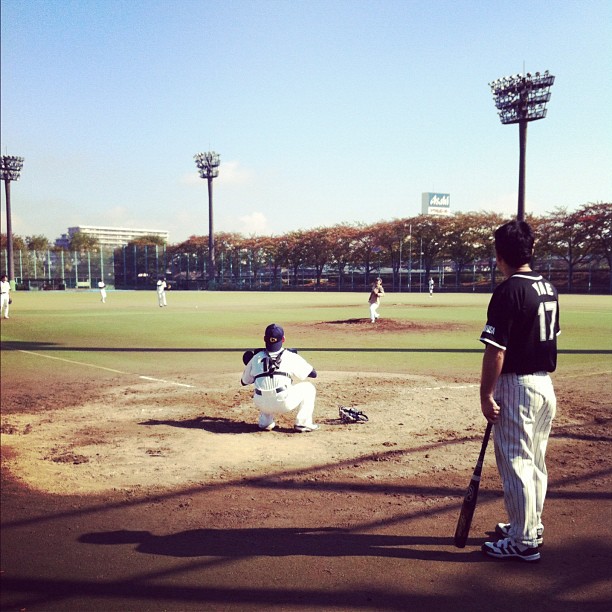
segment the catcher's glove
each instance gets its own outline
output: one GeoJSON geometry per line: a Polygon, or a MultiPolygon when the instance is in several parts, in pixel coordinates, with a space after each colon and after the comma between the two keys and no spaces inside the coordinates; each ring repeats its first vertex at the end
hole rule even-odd
{"type": "Polygon", "coordinates": [[[355,410],[355,409],[342,406],[339,406],[339,416],[342,421],[346,423],[361,423],[366,422],[370,419],[361,411],[355,410]]]}
{"type": "Polygon", "coordinates": [[[242,357],[243,363],[245,366],[249,363],[256,353],[257,353],[265,349],[249,349],[244,352],[242,357]]]}

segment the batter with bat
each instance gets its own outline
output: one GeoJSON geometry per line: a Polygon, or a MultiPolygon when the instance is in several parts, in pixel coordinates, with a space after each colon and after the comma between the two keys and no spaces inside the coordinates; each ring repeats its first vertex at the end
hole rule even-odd
{"type": "Polygon", "coordinates": [[[557,354],[556,339],[560,332],[558,295],[554,286],[530,267],[533,251],[534,233],[525,221],[511,221],[495,230],[495,245],[497,265],[506,278],[495,290],[488,305],[487,322],[479,339],[485,344],[480,385],[481,411],[493,428],[496,463],[502,480],[508,522],[497,523],[495,530],[500,540],[484,542],[482,552],[495,559],[515,559],[532,562],[540,560],[539,546],[543,543],[542,513],[547,489],[546,449],[556,408],[556,398],[549,372],[556,370],[557,354]]]}

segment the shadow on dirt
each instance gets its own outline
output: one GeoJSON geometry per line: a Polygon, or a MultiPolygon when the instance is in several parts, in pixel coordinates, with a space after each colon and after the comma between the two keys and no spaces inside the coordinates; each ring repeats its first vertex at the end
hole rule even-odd
{"type": "Polygon", "coordinates": [[[415,558],[461,562],[487,560],[483,557],[467,558],[454,552],[450,553],[438,548],[453,545],[453,537],[400,536],[377,534],[363,534],[339,528],[305,529],[301,528],[247,528],[243,529],[196,529],[183,531],[164,536],[156,536],[147,531],[136,531],[122,530],[82,534],[77,540],[82,543],[104,545],[137,544],[135,550],[140,553],[179,557],[190,557],[209,556],[230,558],[294,556],[335,557],[357,556],[372,557],[415,558]],[[410,546],[431,546],[439,550],[413,550],[410,546]]]}
{"type": "Polygon", "coordinates": [[[212,433],[223,434],[232,434],[251,433],[260,431],[257,424],[240,421],[235,421],[225,418],[220,418],[202,416],[183,420],[175,420],[169,419],[165,420],[151,419],[139,423],[140,425],[151,426],[155,426],[162,425],[181,428],[194,429],[202,429],[212,433]]]}
{"type": "MultiPolygon", "coordinates": [[[[252,422],[237,421],[226,418],[216,417],[199,416],[199,417],[181,420],[163,419],[150,419],[140,422],[139,425],[150,426],[156,426],[163,425],[173,427],[191,429],[201,429],[216,434],[231,434],[260,433],[270,435],[270,432],[260,430],[257,424],[252,422]]],[[[290,427],[285,427],[277,425],[273,430],[275,434],[282,433],[296,434],[295,430],[290,427]]],[[[334,425],[343,426],[347,424],[342,421],[339,419],[325,419],[320,422],[326,425],[334,425]]]]}

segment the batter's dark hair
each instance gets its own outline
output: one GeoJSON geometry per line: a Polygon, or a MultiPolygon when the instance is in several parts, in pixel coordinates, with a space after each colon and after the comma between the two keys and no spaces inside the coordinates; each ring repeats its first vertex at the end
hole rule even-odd
{"type": "Polygon", "coordinates": [[[529,224],[523,221],[511,221],[499,227],[495,232],[495,249],[498,255],[509,265],[515,268],[531,263],[535,237],[532,229],[529,224]]]}

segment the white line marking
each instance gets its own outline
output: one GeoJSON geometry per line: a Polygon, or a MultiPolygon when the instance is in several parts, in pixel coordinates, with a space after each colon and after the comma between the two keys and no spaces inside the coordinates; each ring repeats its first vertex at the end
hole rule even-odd
{"type": "Polygon", "coordinates": [[[108,371],[121,374],[127,375],[129,373],[97,365],[72,360],[53,356],[47,355],[25,350],[19,350],[20,352],[50,359],[53,359],[69,363],[91,367],[108,371]]]}
{"type": "MultiPolygon", "coordinates": [[[[132,373],[118,370],[106,367],[79,361],[42,354],[36,352],[20,349],[19,352],[60,361],[77,365],[85,366],[103,370],[124,375],[135,375],[132,373]]],[[[144,376],[139,376],[139,378],[151,381],[158,382],[179,386],[191,388],[196,388],[192,385],[191,385],[160,379],[144,376]]]]}
{"type": "Polygon", "coordinates": [[[151,381],[158,382],[175,385],[176,386],[180,386],[190,388],[196,388],[192,385],[186,384],[155,378],[147,376],[142,376],[142,374],[139,378],[151,381]]]}
{"type": "Polygon", "coordinates": [[[429,387],[422,387],[414,390],[444,390],[465,389],[474,388],[480,386],[475,384],[468,385],[447,386],[429,387]]]}
{"type": "MultiPolygon", "coordinates": [[[[587,377],[605,375],[612,374],[612,371],[608,370],[598,372],[582,373],[580,374],[568,375],[561,374],[557,377],[560,379],[570,379],[587,377]]],[[[553,373],[553,379],[556,378],[553,373]]]]}

